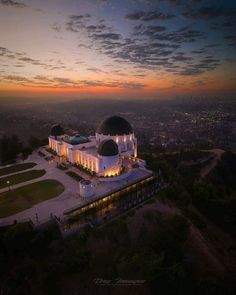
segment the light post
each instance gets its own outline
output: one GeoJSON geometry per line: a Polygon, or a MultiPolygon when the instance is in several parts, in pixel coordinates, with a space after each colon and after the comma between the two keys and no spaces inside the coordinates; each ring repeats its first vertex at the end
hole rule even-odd
{"type": "Polygon", "coordinates": [[[10,191],[10,181],[9,180],[7,181],[6,182],[8,186],[8,191],[10,191]]]}

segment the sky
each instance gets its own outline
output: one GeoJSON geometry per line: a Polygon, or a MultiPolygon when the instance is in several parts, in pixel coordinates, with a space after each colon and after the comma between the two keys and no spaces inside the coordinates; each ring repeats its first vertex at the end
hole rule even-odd
{"type": "Polygon", "coordinates": [[[74,97],[145,98],[159,98],[183,95],[233,96],[236,92],[236,0],[223,0],[152,0],[17,0],[0,0],[0,97],[23,96],[47,97],[52,96],[74,97]]]}

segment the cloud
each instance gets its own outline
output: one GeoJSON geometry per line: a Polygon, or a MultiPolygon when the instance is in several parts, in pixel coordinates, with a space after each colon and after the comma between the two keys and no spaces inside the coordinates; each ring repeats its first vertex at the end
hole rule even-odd
{"type": "Polygon", "coordinates": [[[227,44],[228,46],[233,48],[236,49],[236,36],[234,35],[228,35],[224,36],[224,39],[228,41],[229,41],[231,42],[227,44]]]}
{"type": "Polygon", "coordinates": [[[209,44],[204,46],[203,48],[213,48],[221,46],[221,44],[217,43],[213,43],[215,44],[209,44]]]}
{"type": "Polygon", "coordinates": [[[5,79],[3,80],[18,82],[27,82],[27,83],[31,82],[31,80],[27,78],[21,76],[15,75],[8,75],[2,78],[5,79]]]}
{"type": "Polygon", "coordinates": [[[57,70],[59,69],[70,70],[61,60],[55,59],[51,59],[48,61],[44,61],[37,59],[32,58],[26,55],[26,53],[12,51],[5,47],[0,47],[0,57],[7,60],[8,64],[10,62],[9,59],[19,63],[14,63],[13,66],[18,67],[23,67],[28,65],[29,64],[35,66],[39,66],[47,70],[57,70]]]}
{"type": "Polygon", "coordinates": [[[192,50],[191,53],[196,54],[201,54],[205,53],[205,50],[201,49],[199,50],[192,50]]]}
{"type": "Polygon", "coordinates": [[[105,29],[108,28],[104,25],[89,25],[85,28],[89,31],[92,32],[101,32],[105,29]]]}
{"type": "Polygon", "coordinates": [[[180,52],[175,55],[171,57],[171,60],[178,62],[183,62],[192,61],[193,59],[192,57],[188,56],[187,57],[184,53],[180,52]]]}
{"type": "Polygon", "coordinates": [[[236,43],[232,43],[228,44],[228,46],[233,48],[236,49],[236,43]]]}
{"type": "Polygon", "coordinates": [[[228,35],[224,36],[224,39],[234,41],[236,41],[236,35],[228,35]]]}
{"type": "Polygon", "coordinates": [[[83,27],[84,23],[84,21],[85,21],[91,18],[91,15],[89,14],[86,14],[82,15],[71,15],[69,16],[69,20],[66,24],[66,29],[73,32],[78,32],[78,28],[83,27]]]}
{"type": "Polygon", "coordinates": [[[88,86],[99,87],[103,86],[101,87],[119,88],[136,89],[141,89],[145,87],[146,85],[142,83],[136,82],[132,82],[114,81],[110,82],[98,81],[93,81],[84,80],[80,81],[85,85],[88,86]]]}
{"type": "Polygon", "coordinates": [[[4,47],[0,47],[0,56],[11,59],[16,59],[21,57],[25,55],[24,53],[16,52],[13,51],[8,49],[9,48],[4,47]]]}
{"type": "Polygon", "coordinates": [[[7,48],[3,47],[0,47],[0,56],[4,56],[5,55],[9,52],[7,48]]]}
{"type": "Polygon", "coordinates": [[[55,82],[57,82],[65,84],[70,84],[75,82],[72,80],[72,79],[60,77],[56,77],[52,80],[55,82]]]}
{"type": "Polygon", "coordinates": [[[191,84],[196,87],[200,87],[208,84],[207,83],[207,82],[202,80],[199,80],[195,81],[191,84]]]}
{"type": "Polygon", "coordinates": [[[80,21],[82,19],[87,19],[91,17],[91,15],[87,13],[88,14],[78,15],[72,15],[71,14],[70,19],[76,21],[80,21]]]}
{"type": "Polygon", "coordinates": [[[90,71],[98,73],[98,72],[102,72],[102,70],[98,68],[94,67],[89,67],[91,68],[87,68],[87,71],[90,71]]]}
{"type": "MultiPolygon", "coordinates": [[[[219,61],[207,59],[198,61],[195,57],[199,53],[201,58],[206,58],[207,48],[201,49],[197,51],[193,52],[193,57],[190,50],[188,55],[184,52],[177,51],[186,43],[192,43],[207,37],[206,33],[192,28],[194,24],[192,24],[169,31],[166,26],[151,24],[147,26],[145,22],[131,27],[131,31],[127,38],[117,32],[103,20],[102,23],[94,24],[94,20],[91,16],[87,17],[80,16],[76,19],[77,23],[73,25],[73,30],[79,31],[86,34],[90,47],[102,54],[110,57],[117,64],[132,65],[141,68],[152,70],[163,70],[179,75],[196,75],[213,69],[219,65],[219,61]]],[[[128,19],[146,21],[153,19],[159,18],[161,14],[157,14],[146,12],[138,12],[128,16],[128,19]]],[[[101,81],[81,81],[92,86],[100,85],[101,81]]],[[[115,87],[113,83],[103,84],[109,87],[115,87]]],[[[142,87],[132,83],[130,87],[142,87]]],[[[93,70],[93,68],[88,68],[88,70],[93,70]]],[[[71,16],[68,21],[71,22],[71,16]]]]}
{"type": "Polygon", "coordinates": [[[183,43],[191,43],[197,41],[197,40],[206,38],[206,34],[197,30],[193,30],[185,29],[184,30],[180,29],[179,30],[171,32],[172,33],[163,33],[161,34],[157,33],[153,35],[155,40],[173,42],[182,44],[183,43]]]}
{"type": "Polygon", "coordinates": [[[199,31],[190,29],[190,26],[183,27],[173,32],[169,33],[165,26],[151,25],[146,26],[142,24],[133,27],[133,31],[130,38],[125,38],[120,34],[114,32],[111,27],[107,27],[104,23],[102,28],[103,32],[98,34],[93,32],[97,30],[97,26],[83,23],[82,27],[80,29],[86,31],[89,39],[91,39],[91,43],[94,49],[102,53],[111,57],[114,61],[128,63],[145,67],[149,69],[155,67],[156,69],[161,67],[170,69],[171,68],[175,68],[173,62],[178,59],[178,61],[186,61],[190,59],[189,57],[175,56],[171,61],[171,56],[183,43],[194,42],[199,39],[205,38],[207,36],[199,31]]]}
{"type": "Polygon", "coordinates": [[[81,89],[89,87],[105,87],[114,88],[137,89],[141,89],[147,86],[143,83],[135,82],[131,81],[129,82],[117,80],[111,81],[89,80],[74,80],[69,78],[61,77],[49,77],[41,75],[37,75],[29,79],[29,78],[23,76],[15,75],[2,75],[0,79],[19,85],[33,87],[56,88],[77,89],[81,89]]]}
{"type": "MultiPolygon", "coordinates": [[[[70,16],[68,22],[72,26],[72,30],[78,34],[78,32],[86,36],[86,46],[91,49],[96,51],[100,54],[107,56],[113,60],[113,67],[115,70],[118,63],[121,67],[130,65],[135,68],[156,71],[160,70],[178,75],[197,75],[214,69],[222,63],[218,58],[210,57],[208,52],[212,53],[214,48],[223,45],[218,40],[214,43],[205,45],[201,48],[195,49],[196,45],[191,43],[196,43],[201,40],[207,40],[209,31],[204,29],[199,30],[196,23],[190,23],[189,25],[178,27],[172,29],[167,25],[160,25],[155,22],[161,19],[174,19],[174,15],[153,10],[151,11],[136,11],[125,16],[127,20],[139,21],[129,28],[131,29],[124,33],[116,30],[103,19],[96,22],[93,16],[90,15],[70,16]],[[190,43],[188,47],[184,45],[190,43]]],[[[219,15],[219,8],[211,10],[197,6],[199,8],[188,10],[188,14],[195,18],[199,17],[206,19],[219,15]]],[[[235,47],[235,41],[232,36],[234,35],[230,33],[226,37],[229,42],[228,46],[235,47]]],[[[88,84],[98,85],[102,81],[89,81],[88,84]]],[[[87,70],[97,72],[93,67],[88,67],[87,70]]],[[[122,72],[116,72],[115,75],[122,75],[122,72]]],[[[223,14],[228,15],[224,9],[223,14]]],[[[214,51],[214,56],[218,53],[214,51]]],[[[113,83],[108,86],[112,87],[113,83]]],[[[186,9],[185,5],[182,9],[186,9]]],[[[230,23],[227,27],[231,27],[230,23]]]]}
{"type": "Polygon", "coordinates": [[[21,68],[25,66],[22,64],[15,64],[14,67],[21,68]]]}
{"type": "Polygon", "coordinates": [[[236,11],[234,10],[229,10],[225,8],[217,6],[203,6],[205,7],[200,7],[200,8],[196,10],[192,9],[189,10],[184,12],[183,15],[185,18],[196,19],[209,20],[214,19],[219,17],[230,16],[234,16],[236,15],[236,11]]]}
{"type": "Polygon", "coordinates": [[[54,24],[52,27],[52,28],[55,32],[60,33],[62,29],[60,25],[54,24]]]}
{"type": "Polygon", "coordinates": [[[119,40],[121,39],[121,35],[116,33],[103,33],[101,34],[94,34],[91,36],[95,39],[112,40],[119,40]]]}
{"type": "Polygon", "coordinates": [[[148,12],[142,11],[137,11],[130,13],[125,16],[126,19],[132,21],[144,21],[161,20],[169,20],[175,18],[175,15],[167,13],[167,14],[154,10],[152,11],[146,11],[148,12]]]}
{"type": "Polygon", "coordinates": [[[194,75],[198,75],[203,73],[207,71],[213,70],[220,64],[220,60],[218,59],[214,59],[214,58],[210,56],[205,58],[204,58],[197,62],[184,66],[179,72],[180,75],[186,76],[194,75]]]}
{"type": "Polygon", "coordinates": [[[182,0],[158,0],[161,2],[165,2],[169,4],[180,5],[182,4],[182,0]]]}
{"type": "Polygon", "coordinates": [[[35,65],[43,65],[43,63],[36,59],[34,59],[27,57],[22,57],[18,59],[21,61],[35,65]]]}
{"type": "Polygon", "coordinates": [[[166,31],[166,27],[165,26],[153,25],[145,26],[141,24],[142,25],[134,26],[133,29],[134,31],[133,35],[136,36],[148,36],[153,37],[158,33],[166,31]]]}
{"type": "Polygon", "coordinates": [[[17,2],[12,0],[0,0],[0,6],[5,6],[19,8],[24,8],[29,6],[21,2],[17,2]]]}
{"type": "Polygon", "coordinates": [[[225,27],[231,27],[229,28],[234,27],[236,26],[236,22],[234,21],[235,22],[231,21],[227,21],[223,23],[222,26],[225,27]]]}
{"type": "MultiPolygon", "coordinates": [[[[124,37],[121,33],[117,33],[111,26],[108,26],[104,20],[100,23],[95,24],[91,15],[87,16],[81,15],[78,17],[73,17],[69,16],[69,20],[67,24],[77,20],[73,24],[72,28],[73,32],[79,32],[84,34],[88,39],[87,45],[90,43],[90,47],[99,52],[99,54],[103,54],[112,58],[115,64],[129,64],[143,68],[155,70],[162,69],[176,73],[183,71],[181,64],[185,63],[185,66],[191,66],[186,63],[192,62],[193,58],[180,53],[174,53],[185,43],[191,43],[206,38],[206,35],[202,32],[191,28],[192,24],[175,30],[176,31],[169,32],[165,26],[152,24],[148,25],[144,23],[131,27],[132,29],[128,37],[124,37]]],[[[155,19],[160,17],[159,13],[139,12],[129,18],[149,21],[151,18],[155,19]]],[[[93,84],[93,86],[97,85],[97,81],[88,81],[93,84]]],[[[138,85],[133,85],[134,87],[138,87],[138,85]]],[[[112,87],[113,83],[108,86],[112,87]]],[[[87,70],[94,70],[90,68],[87,70]]]]}
{"type": "Polygon", "coordinates": [[[148,27],[147,25],[147,30],[148,30],[154,33],[157,32],[162,32],[166,30],[166,27],[157,25],[153,25],[151,26],[150,24],[148,27]]]}

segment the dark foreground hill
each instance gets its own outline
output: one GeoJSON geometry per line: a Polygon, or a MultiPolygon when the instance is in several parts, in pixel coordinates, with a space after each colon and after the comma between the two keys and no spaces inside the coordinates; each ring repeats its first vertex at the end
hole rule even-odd
{"type": "Polygon", "coordinates": [[[62,239],[56,226],[46,226],[43,231],[35,231],[27,224],[20,224],[10,227],[0,229],[0,294],[98,294],[224,294],[235,294],[234,283],[236,272],[235,262],[236,252],[234,232],[235,224],[234,216],[236,179],[235,167],[236,155],[230,152],[222,152],[218,160],[212,165],[215,158],[214,152],[201,152],[197,151],[181,154],[161,155],[157,158],[149,158],[149,165],[156,169],[162,168],[164,178],[169,184],[168,188],[155,198],[111,222],[102,228],[88,228],[66,239],[62,239]],[[202,178],[202,172],[208,165],[212,168],[202,178]]]}

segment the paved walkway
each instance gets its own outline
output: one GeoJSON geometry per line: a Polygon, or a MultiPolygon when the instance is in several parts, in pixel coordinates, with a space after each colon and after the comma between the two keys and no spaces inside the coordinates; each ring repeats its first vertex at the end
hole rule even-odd
{"type": "Polygon", "coordinates": [[[224,152],[224,150],[220,149],[214,149],[210,150],[206,150],[212,152],[215,154],[215,158],[205,167],[202,169],[201,173],[201,177],[206,177],[212,170],[217,164],[221,157],[224,152]]]}
{"type": "MultiPolygon", "coordinates": [[[[0,226],[7,223],[11,224],[16,220],[20,221],[29,218],[36,224],[39,223],[43,223],[50,219],[51,215],[52,214],[62,218],[64,212],[70,210],[88,202],[88,199],[80,197],[78,193],[79,185],[77,181],[69,176],[63,171],[57,168],[58,157],[52,160],[47,161],[36,152],[28,157],[27,162],[33,162],[38,164],[33,169],[42,169],[46,170],[46,174],[39,178],[15,185],[11,187],[12,189],[42,180],[47,179],[53,179],[57,180],[63,184],[65,188],[64,192],[57,197],[37,204],[30,208],[5,218],[0,218],[0,226]]],[[[96,199],[102,195],[108,194],[121,188],[136,182],[151,175],[146,169],[136,169],[135,173],[131,173],[127,178],[115,181],[105,182],[101,182],[97,179],[92,179],[95,186],[94,190],[95,192],[93,197],[89,199],[90,201],[96,199]]],[[[69,169],[87,179],[91,177],[80,172],[76,167],[71,166],[69,169]]],[[[45,150],[43,154],[47,154],[45,150]]],[[[7,188],[3,190],[9,189],[7,188]]]]}
{"type": "Polygon", "coordinates": [[[65,210],[68,210],[73,207],[80,205],[84,201],[78,194],[78,182],[72,178],[56,167],[56,161],[47,162],[44,158],[39,156],[35,151],[33,154],[28,157],[27,162],[34,162],[38,164],[33,169],[46,169],[46,174],[36,179],[12,186],[11,185],[11,189],[19,187],[42,180],[47,179],[53,179],[57,180],[63,184],[65,188],[64,192],[57,197],[37,204],[30,208],[13,215],[4,218],[0,218],[0,225],[8,223],[10,224],[14,222],[14,220],[24,220],[29,217],[34,223],[42,223],[50,218],[51,213],[57,216],[61,216],[65,210]]]}
{"type": "Polygon", "coordinates": [[[36,169],[38,168],[34,168],[37,166],[34,166],[34,167],[26,169],[20,171],[7,174],[0,176],[0,181],[2,177],[3,178],[8,177],[10,176],[21,173],[29,171],[36,169]]]}

